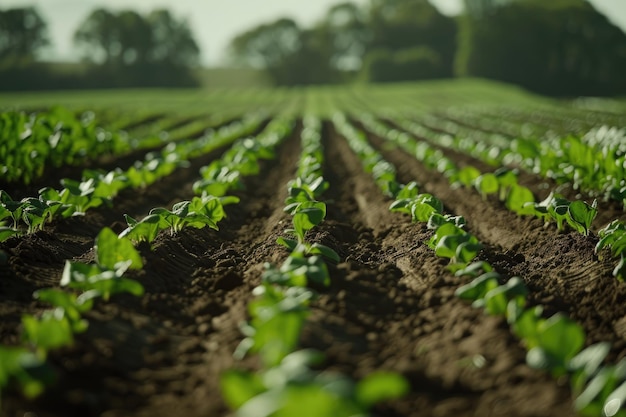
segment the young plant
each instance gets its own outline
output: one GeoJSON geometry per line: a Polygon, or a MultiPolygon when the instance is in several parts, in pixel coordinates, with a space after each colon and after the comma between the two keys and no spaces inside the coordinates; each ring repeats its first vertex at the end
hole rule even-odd
{"type": "Polygon", "coordinates": [[[489,195],[496,194],[499,190],[499,185],[498,178],[492,173],[486,173],[477,177],[474,181],[474,185],[481,195],[484,201],[489,195]]]}
{"type": "Polygon", "coordinates": [[[328,416],[345,417],[367,415],[369,409],[377,403],[401,397],[409,391],[409,384],[401,375],[387,372],[374,372],[357,383],[337,373],[313,371],[313,367],[319,366],[323,360],[323,354],[310,350],[299,350],[284,357],[278,365],[258,373],[234,370],[228,371],[221,376],[220,384],[226,403],[241,416],[264,415],[288,416],[301,415],[305,409],[307,417],[324,417],[328,416]],[[263,414],[259,414],[259,409],[263,409],[263,414]]]}
{"type": "Polygon", "coordinates": [[[597,200],[594,200],[592,204],[590,205],[582,201],[578,200],[571,203],[568,208],[568,223],[582,234],[586,236],[588,235],[591,225],[597,214],[597,200]]]}

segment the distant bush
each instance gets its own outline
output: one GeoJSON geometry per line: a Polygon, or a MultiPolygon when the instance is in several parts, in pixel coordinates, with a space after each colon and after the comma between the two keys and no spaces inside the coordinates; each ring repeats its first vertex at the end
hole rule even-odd
{"type": "Polygon", "coordinates": [[[375,50],[371,52],[366,56],[363,71],[363,78],[370,82],[392,82],[417,80],[437,78],[441,76],[442,68],[440,56],[430,48],[422,46],[423,47],[409,48],[394,52],[384,49],[375,50]]]}
{"type": "Polygon", "coordinates": [[[456,75],[489,78],[517,84],[537,92],[553,95],[612,95],[626,93],[626,35],[603,15],[596,11],[591,4],[583,0],[520,0],[506,5],[496,7],[481,16],[464,16],[460,19],[459,42],[455,66],[456,75]]]}

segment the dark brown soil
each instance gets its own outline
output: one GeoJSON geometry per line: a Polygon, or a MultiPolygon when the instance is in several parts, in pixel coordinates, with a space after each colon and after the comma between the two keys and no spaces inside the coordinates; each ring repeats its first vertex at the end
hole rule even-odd
{"type": "MultiPolygon", "coordinates": [[[[423,244],[431,235],[424,225],[412,224],[407,216],[388,212],[389,200],[384,197],[344,141],[328,125],[325,131],[325,176],[331,185],[324,197],[329,215],[310,237],[337,250],[342,262],[330,266],[332,285],[322,291],[302,336],[301,346],[319,349],[326,354],[325,367],[360,378],[375,370],[399,371],[410,381],[411,391],[404,399],[379,405],[373,412],[380,416],[574,416],[568,383],[527,367],[524,347],[511,333],[504,319],[489,316],[454,297],[454,290],[466,282],[448,273],[445,263],[423,244]]],[[[160,234],[153,250],[140,246],[146,268],[129,276],[142,282],[147,293],[141,298],[116,296],[109,302],[99,302],[89,315],[89,331],[76,336],[75,346],[52,353],[49,360],[59,376],[57,383],[35,402],[26,401],[13,391],[4,394],[2,416],[12,417],[31,412],[40,417],[57,416],[219,416],[228,414],[218,388],[220,372],[235,366],[255,368],[254,357],[237,364],[231,355],[242,338],[238,325],[246,318],[246,307],[261,276],[264,262],[280,263],[288,253],[274,242],[291,221],[283,211],[287,182],[294,176],[300,150],[297,133],[280,147],[277,160],[264,163],[260,175],[246,179],[246,190],[238,192],[242,203],[227,207],[228,217],[220,225],[220,231],[187,229],[174,236],[160,234]]],[[[624,286],[611,276],[612,262],[598,260],[593,253],[594,238],[559,232],[534,220],[516,217],[495,201],[483,201],[473,190],[451,189],[444,177],[426,169],[404,152],[381,145],[380,139],[370,138],[388,160],[396,164],[401,182],[415,181],[442,200],[449,212],[465,216],[471,229],[487,246],[480,256],[492,262],[502,273],[522,276],[531,290],[530,302],[543,304],[548,312],[563,311],[585,326],[589,343],[602,340],[613,343],[611,361],[626,356],[626,311],[624,286]]],[[[141,218],[154,206],[165,206],[192,197],[191,184],[198,178],[198,169],[220,155],[216,152],[142,191],[122,193],[111,208],[97,209],[81,218],[62,221],[43,232],[5,242],[0,247],[8,256],[8,264],[0,266],[0,344],[18,344],[21,314],[36,314],[45,307],[32,300],[33,290],[58,285],[65,259],[92,260],[93,237],[106,225],[118,232],[124,227],[123,213],[141,218]]]]}

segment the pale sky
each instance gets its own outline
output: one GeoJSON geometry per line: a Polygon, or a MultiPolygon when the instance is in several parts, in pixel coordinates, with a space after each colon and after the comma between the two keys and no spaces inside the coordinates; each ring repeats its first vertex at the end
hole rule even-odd
{"type": "MultiPolygon", "coordinates": [[[[0,8],[31,5],[36,6],[40,13],[48,23],[52,45],[44,56],[58,60],[71,60],[77,58],[73,51],[72,36],[78,26],[94,8],[104,5],[110,9],[133,9],[144,12],[157,8],[169,8],[178,18],[187,18],[202,52],[202,62],[207,65],[216,66],[223,60],[228,43],[234,36],[256,25],[284,16],[290,17],[306,28],[319,20],[330,6],[341,0],[188,0],[135,0],[131,2],[127,0],[76,0],[0,0],[0,8]]],[[[604,13],[616,24],[626,30],[626,0],[590,0],[598,10],[604,13]]],[[[453,15],[460,12],[462,0],[431,0],[444,14],[453,15]]],[[[357,3],[364,4],[369,0],[353,0],[357,3]]]]}

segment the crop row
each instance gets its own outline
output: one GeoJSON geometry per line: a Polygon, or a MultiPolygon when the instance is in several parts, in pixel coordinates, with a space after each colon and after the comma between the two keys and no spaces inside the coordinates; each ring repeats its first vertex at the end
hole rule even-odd
{"type": "Polygon", "coordinates": [[[528,290],[521,278],[513,277],[507,280],[486,261],[472,262],[483,246],[474,235],[467,231],[465,221],[462,217],[445,214],[441,201],[431,194],[419,194],[417,183],[403,185],[395,182],[395,170],[366,140],[364,134],[350,125],[341,114],[334,118],[335,126],[361,160],[365,171],[370,172],[383,193],[389,194],[389,190],[396,190],[390,210],[410,214],[414,222],[425,222],[434,233],[426,244],[439,256],[451,260],[448,268],[458,276],[468,276],[474,278],[471,282],[458,288],[455,294],[463,299],[472,301],[474,307],[483,308],[489,315],[504,316],[514,332],[523,342],[527,349],[527,363],[532,367],[546,370],[556,377],[567,375],[570,380],[573,392],[576,396],[575,408],[584,415],[625,415],[626,411],[622,407],[626,398],[626,358],[616,365],[601,366],[610,349],[609,343],[600,343],[583,348],[585,344],[585,333],[581,326],[558,312],[549,318],[542,318],[542,306],[527,307],[526,297],[528,290]],[[382,167],[386,167],[384,175],[378,170],[382,167]]]}
{"type": "MultiPolygon", "coordinates": [[[[475,167],[468,165],[463,168],[459,168],[439,150],[434,146],[422,141],[417,141],[405,133],[387,127],[371,117],[365,116],[360,119],[362,123],[378,135],[396,144],[430,168],[439,170],[450,182],[451,186],[460,185],[477,190],[485,200],[491,195],[497,196],[500,201],[504,203],[506,208],[521,216],[533,216],[547,223],[554,222],[559,230],[563,230],[566,224],[583,235],[588,235],[592,223],[598,212],[596,200],[591,205],[581,200],[570,201],[552,191],[543,201],[537,201],[531,190],[519,184],[514,171],[501,168],[493,172],[482,173],[475,167]]],[[[623,260],[626,256],[626,249],[623,244],[618,243],[612,246],[611,253],[613,257],[619,259],[618,263],[614,269],[613,275],[620,280],[626,279],[626,268],[623,260]]],[[[614,230],[621,230],[618,225],[622,222],[617,222],[607,226],[599,232],[601,236],[608,234],[615,238],[614,230]]],[[[410,130],[418,135],[422,130],[418,127],[410,130]]],[[[596,249],[597,253],[604,248],[604,244],[599,244],[596,249]]],[[[409,130],[412,125],[406,126],[409,130]]]]}
{"type": "Polygon", "coordinates": [[[296,348],[309,311],[310,303],[316,298],[316,292],[310,287],[323,288],[330,284],[330,276],[323,257],[337,262],[340,258],[331,248],[307,241],[306,234],[321,223],[326,216],[326,204],[318,200],[329,185],[322,176],[323,152],[321,145],[320,119],[307,117],[301,134],[302,150],[296,178],[288,183],[288,194],[284,210],[292,216],[293,228],[284,231],[290,238],[280,237],[276,242],[289,250],[289,255],[279,267],[266,262],[261,284],[254,289],[255,298],[248,306],[250,320],[242,329],[246,336],[235,353],[237,357],[243,357],[247,352],[258,353],[261,358],[262,368],[256,372],[229,370],[221,376],[221,385],[226,402],[242,416],[296,415],[302,412],[302,404],[312,404],[306,413],[311,416],[342,416],[363,415],[377,402],[402,395],[408,388],[407,382],[397,374],[380,372],[371,374],[357,383],[338,373],[321,372],[311,369],[323,361],[323,353],[311,350],[296,348]]]}
{"type": "Polygon", "coordinates": [[[426,116],[412,121],[404,120],[399,123],[408,130],[432,142],[470,155],[486,163],[496,166],[521,167],[529,172],[554,180],[557,184],[570,183],[574,189],[602,196],[606,199],[611,199],[626,204],[626,142],[623,130],[604,126],[587,131],[584,135],[553,135],[543,136],[541,140],[519,136],[507,139],[498,133],[489,133],[459,125],[449,121],[442,122],[433,117],[426,116]]]}
{"type": "MultiPolygon", "coordinates": [[[[495,195],[510,210],[519,215],[532,215],[545,221],[554,221],[560,231],[567,224],[584,235],[588,234],[591,223],[597,214],[596,203],[590,205],[582,201],[571,202],[559,195],[551,194],[544,201],[538,202],[530,189],[519,184],[514,170],[500,168],[494,172],[483,172],[470,165],[460,168],[450,159],[445,157],[441,151],[435,146],[425,142],[416,140],[408,134],[389,128],[371,117],[364,116],[361,120],[364,124],[378,135],[398,145],[428,167],[436,169],[442,173],[450,182],[451,186],[460,185],[477,190],[485,200],[491,195],[495,195]]],[[[415,133],[416,128],[410,130],[415,133]]]]}
{"type": "Polygon", "coordinates": [[[46,168],[80,164],[88,160],[94,160],[106,154],[120,155],[132,149],[131,143],[123,136],[97,127],[92,113],[85,113],[80,119],[66,109],[58,107],[47,112],[30,114],[18,111],[0,113],[0,133],[3,139],[0,145],[0,172],[5,182],[19,182],[27,184],[41,177],[46,168]]]}
{"type": "Polygon", "coordinates": [[[234,122],[210,134],[197,139],[169,144],[159,153],[148,153],[143,161],[138,161],[124,172],[118,168],[108,172],[96,170],[85,170],[81,181],[66,179],[61,181],[64,188],[57,190],[50,187],[41,188],[37,197],[29,197],[15,201],[5,191],[0,191],[0,241],[21,233],[20,226],[25,224],[27,233],[33,233],[43,228],[45,224],[56,218],[66,218],[83,214],[88,210],[105,204],[110,205],[119,192],[127,188],[144,188],[161,178],[168,176],[177,168],[188,164],[187,160],[200,156],[225,145],[240,137],[257,131],[262,121],[254,116],[242,122],[234,122]],[[3,226],[2,222],[9,219],[13,221],[11,226],[3,226]]]}

